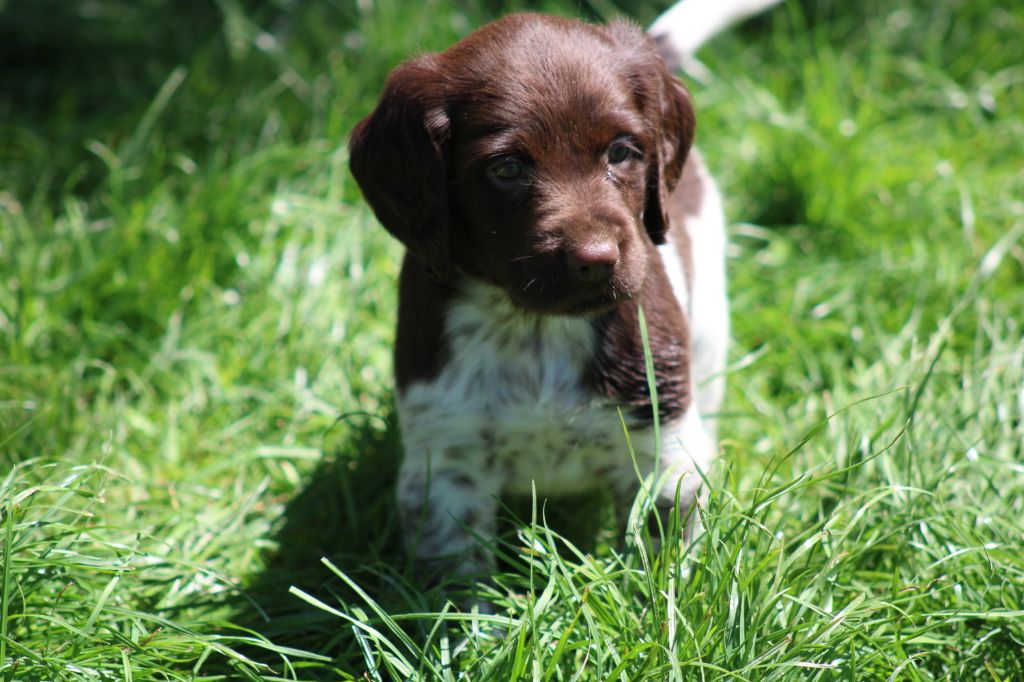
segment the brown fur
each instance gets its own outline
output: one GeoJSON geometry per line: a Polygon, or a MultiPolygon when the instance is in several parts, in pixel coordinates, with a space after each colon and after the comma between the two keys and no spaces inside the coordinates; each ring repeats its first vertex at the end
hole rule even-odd
{"type": "Polygon", "coordinates": [[[527,312],[593,315],[602,334],[601,354],[593,364],[593,386],[636,407],[648,402],[642,359],[634,366],[639,342],[635,303],[643,303],[651,329],[663,413],[676,414],[685,407],[688,379],[685,374],[686,328],[680,315],[671,311],[669,288],[651,243],[663,243],[669,224],[669,195],[679,180],[693,136],[694,120],[689,95],[663,65],[652,43],[636,28],[623,22],[604,27],[537,15],[513,15],[479,30],[443,53],[422,56],[398,67],[389,77],[378,108],[354,129],[351,144],[351,169],[382,224],[410,249],[402,270],[396,368],[399,390],[411,382],[431,378],[443,364],[446,351],[442,332],[445,302],[458,293],[449,285],[454,272],[499,285],[527,312]],[[610,278],[581,282],[567,263],[600,249],[617,254],[610,278]],[[487,166],[505,155],[530,160],[530,182],[495,188],[487,166]],[[628,137],[631,157],[605,171],[607,146],[619,137],[628,137]]]}
{"type": "MultiPolygon", "coordinates": [[[[682,415],[692,400],[689,366],[689,349],[688,328],[680,310],[670,292],[670,286],[657,255],[652,253],[649,259],[650,267],[647,284],[641,293],[638,303],[643,307],[653,364],[659,416],[663,420],[673,419],[682,415]]],[[[590,381],[598,393],[614,399],[625,408],[630,408],[628,415],[631,426],[645,426],[653,420],[652,404],[636,304],[619,306],[596,322],[600,335],[598,353],[590,368],[590,381]]]]}

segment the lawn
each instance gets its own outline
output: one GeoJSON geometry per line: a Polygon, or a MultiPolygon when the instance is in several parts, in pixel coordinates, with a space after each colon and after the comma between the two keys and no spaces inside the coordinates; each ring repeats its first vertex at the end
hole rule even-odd
{"type": "Polygon", "coordinates": [[[502,11],[530,8],[595,19],[623,11],[647,23],[664,7],[654,2],[335,1],[0,0],[0,680],[17,680],[806,680],[1024,680],[1024,105],[1024,3],[946,0],[793,0],[715,40],[700,54],[708,74],[689,81],[698,107],[699,143],[726,195],[731,237],[729,268],[734,330],[719,465],[712,473],[704,536],[689,553],[672,544],[655,554],[641,535],[619,550],[606,500],[509,500],[498,547],[503,566],[490,595],[498,615],[464,614],[418,585],[397,533],[392,485],[398,458],[390,356],[400,249],[376,223],[348,173],[345,140],[352,125],[370,110],[389,69],[411,53],[442,48],[502,11]]]}

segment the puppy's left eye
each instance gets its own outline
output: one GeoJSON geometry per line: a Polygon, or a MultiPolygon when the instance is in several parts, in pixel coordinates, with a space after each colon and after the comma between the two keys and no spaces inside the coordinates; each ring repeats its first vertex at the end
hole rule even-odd
{"type": "Polygon", "coordinates": [[[521,189],[530,181],[531,168],[528,158],[516,155],[507,155],[496,159],[490,163],[487,169],[490,181],[499,188],[507,190],[521,189]]]}
{"type": "Polygon", "coordinates": [[[491,166],[489,170],[492,175],[502,181],[507,182],[511,182],[521,179],[525,173],[525,168],[523,163],[515,158],[510,157],[502,159],[491,166]]]}
{"type": "Polygon", "coordinates": [[[607,154],[608,162],[612,164],[619,164],[625,162],[635,154],[634,150],[627,140],[616,140],[609,148],[607,154]]]}

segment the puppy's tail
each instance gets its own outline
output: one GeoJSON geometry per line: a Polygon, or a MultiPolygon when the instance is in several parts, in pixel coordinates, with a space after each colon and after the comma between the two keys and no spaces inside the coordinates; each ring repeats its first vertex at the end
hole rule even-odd
{"type": "Polygon", "coordinates": [[[656,19],[648,32],[654,38],[666,63],[673,71],[681,68],[700,71],[699,63],[695,60],[695,54],[700,47],[712,38],[734,24],[773,5],[778,4],[782,0],[680,0],[656,19]]]}

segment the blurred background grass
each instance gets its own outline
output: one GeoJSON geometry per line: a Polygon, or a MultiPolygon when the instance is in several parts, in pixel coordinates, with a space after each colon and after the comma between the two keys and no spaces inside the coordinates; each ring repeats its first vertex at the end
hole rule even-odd
{"type": "MultiPolygon", "coordinates": [[[[360,675],[366,666],[351,633],[332,616],[287,594],[289,584],[349,604],[353,596],[317,560],[328,555],[396,608],[428,610],[430,598],[411,589],[393,525],[390,484],[398,454],[391,414],[390,350],[399,249],[375,224],[348,175],[344,142],[351,125],[371,109],[388,70],[412,53],[442,48],[499,13],[534,8],[596,20],[623,13],[647,24],[665,3],[470,1],[211,2],[6,0],[0,6],[0,501],[4,503],[2,669],[5,679],[189,678],[190,674],[269,675],[242,659],[308,661],[294,676],[360,675]],[[280,650],[285,644],[328,656],[318,663],[280,650]]],[[[1018,679],[1020,621],[976,616],[941,629],[954,611],[1015,613],[1024,593],[1021,352],[1024,212],[1024,9],[1013,2],[791,2],[717,40],[701,54],[713,77],[691,84],[699,108],[699,143],[725,190],[733,237],[730,272],[736,338],[723,433],[728,472],[722,488],[742,501],[822,467],[856,467],[841,480],[802,487],[774,502],[762,523],[787,538],[843,517],[856,539],[900,531],[901,541],[866,543],[844,563],[840,549],[820,549],[822,563],[786,578],[794,594],[835,565],[863,591],[874,595],[942,578],[944,587],[907,607],[906,622],[935,635],[910,645],[900,623],[836,645],[881,651],[878,667],[848,667],[849,679],[885,678],[901,663],[910,677],[964,679],[990,664],[993,679],[1018,679]],[[893,392],[833,418],[808,446],[781,458],[827,416],[860,400],[893,392]],[[852,503],[875,488],[904,491],[861,514],[852,503]],[[883,457],[870,457],[905,428],[907,434],[883,457]]],[[[769,650],[721,635],[711,658],[735,671],[769,650]]],[[[749,629],[769,622],[770,605],[750,577],[749,629]]],[[[770,550],[734,536],[721,542],[731,552],[770,550]]]]}

